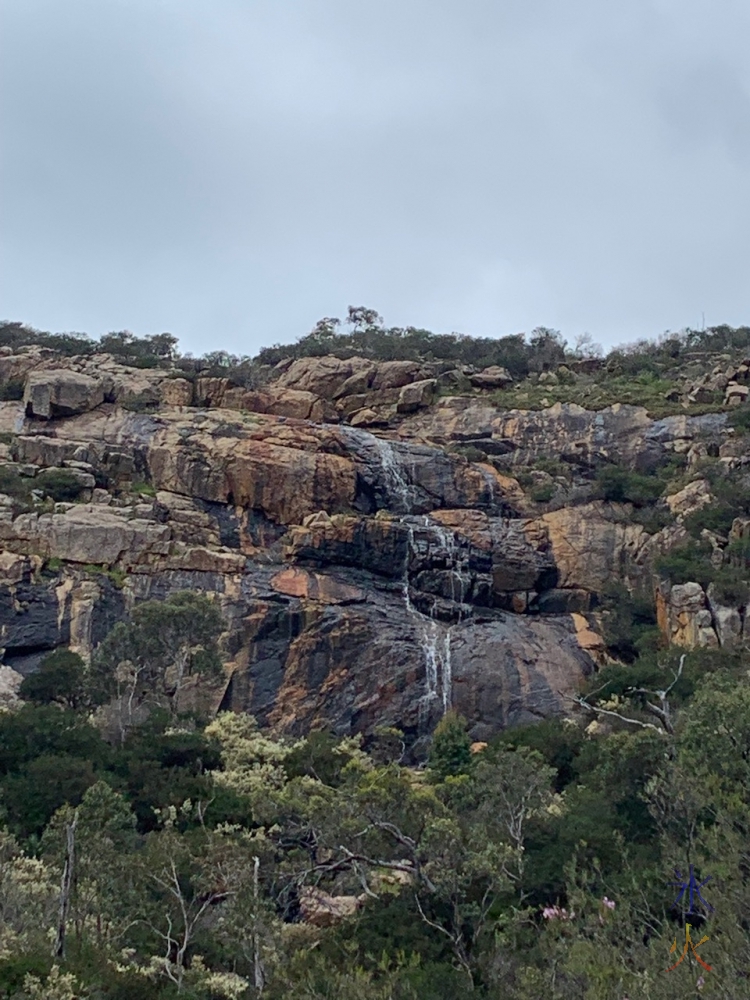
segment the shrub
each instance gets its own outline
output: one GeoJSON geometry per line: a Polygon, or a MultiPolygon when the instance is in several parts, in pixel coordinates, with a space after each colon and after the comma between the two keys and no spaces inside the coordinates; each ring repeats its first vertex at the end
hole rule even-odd
{"type": "Polygon", "coordinates": [[[554,495],[556,491],[555,485],[551,483],[542,484],[531,490],[530,494],[532,501],[539,503],[546,503],[550,501],[554,495]]]}
{"type": "Polygon", "coordinates": [[[21,379],[10,379],[0,387],[0,401],[19,401],[23,399],[24,393],[24,381],[21,379]]]}
{"type": "Polygon", "coordinates": [[[692,543],[674,549],[668,553],[656,560],[655,569],[673,585],[683,584],[689,582],[697,582],[705,588],[714,578],[716,572],[710,561],[710,547],[702,543],[692,543]]]}
{"type": "Polygon", "coordinates": [[[0,492],[8,495],[16,499],[26,502],[30,501],[30,493],[32,486],[32,481],[25,477],[20,476],[16,469],[6,465],[0,467],[0,492]]]}
{"type": "Polygon", "coordinates": [[[632,663],[638,659],[642,652],[658,643],[658,639],[654,632],[657,623],[654,604],[650,595],[637,593],[631,594],[622,583],[609,585],[601,594],[601,603],[603,611],[603,636],[611,655],[626,663],[632,663]]]}
{"type": "Polygon", "coordinates": [[[713,592],[719,604],[737,608],[745,606],[750,598],[750,588],[744,571],[733,567],[723,567],[715,572],[713,583],[713,592]]]}
{"type": "Polygon", "coordinates": [[[703,528],[722,535],[728,534],[736,513],[730,504],[723,503],[714,503],[703,507],[686,516],[683,521],[684,527],[692,537],[699,538],[703,528]]]}
{"type": "Polygon", "coordinates": [[[45,493],[57,502],[74,501],[78,499],[84,488],[76,474],[70,470],[61,468],[54,468],[41,471],[36,478],[36,482],[44,489],[45,493]]]}
{"type": "Polygon", "coordinates": [[[646,532],[650,534],[656,534],[661,530],[674,522],[674,517],[667,506],[662,506],[648,507],[635,510],[632,516],[632,521],[643,526],[646,532]]]}
{"type": "Polygon", "coordinates": [[[603,499],[615,502],[629,502],[638,508],[655,502],[661,495],[663,491],[663,481],[653,476],[645,476],[614,465],[607,465],[597,470],[596,479],[600,493],[603,499]]]}
{"type": "Polygon", "coordinates": [[[467,732],[466,720],[452,711],[448,711],[443,717],[435,729],[429,755],[428,765],[433,775],[439,779],[444,779],[449,776],[467,772],[472,764],[471,740],[467,732]]]}
{"type": "Polygon", "coordinates": [[[470,462],[483,462],[487,460],[487,454],[479,448],[473,445],[457,445],[448,450],[463,457],[470,462]]]}
{"type": "Polygon", "coordinates": [[[750,404],[746,403],[738,407],[731,412],[728,419],[729,426],[734,427],[736,435],[741,436],[747,434],[750,429],[750,404]]]}
{"type": "Polygon", "coordinates": [[[37,705],[56,703],[74,710],[84,706],[87,701],[85,689],[85,664],[81,657],[67,649],[57,649],[42,660],[37,671],[25,677],[19,688],[19,694],[22,699],[37,705]]]}

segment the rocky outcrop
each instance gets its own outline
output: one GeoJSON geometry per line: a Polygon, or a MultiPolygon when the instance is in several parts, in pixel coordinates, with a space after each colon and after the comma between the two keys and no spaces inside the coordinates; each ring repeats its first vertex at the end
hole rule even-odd
{"type": "Polygon", "coordinates": [[[662,633],[670,644],[688,648],[716,648],[719,644],[706,594],[698,582],[689,582],[684,584],[671,586],[663,582],[657,589],[656,598],[658,623],[662,633]]]}
{"type": "Polygon", "coordinates": [[[86,412],[100,405],[104,399],[104,388],[101,380],[79,372],[60,370],[62,371],[37,371],[30,374],[26,382],[24,398],[27,414],[32,417],[38,417],[46,420],[56,417],[64,417],[86,412]]]}
{"type": "Polygon", "coordinates": [[[513,380],[507,369],[499,366],[491,366],[469,375],[469,380],[472,386],[482,389],[493,389],[504,388],[511,384],[513,380]]]}
{"type": "Polygon", "coordinates": [[[711,503],[713,499],[708,482],[702,478],[691,482],[676,493],[666,497],[666,502],[671,512],[678,517],[683,517],[692,513],[711,503]]]}
{"type": "Polygon", "coordinates": [[[317,927],[329,927],[349,917],[353,916],[367,899],[366,895],[357,896],[343,895],[334,896],[316,887],[304,887],[299,894],[300,917],[304,923],[317,927]]]}
{"type": "Polygon", "coordinates": [[[651,419],[644,408],[617,404],[596,412],[586,410],[575,404],[555,404],[543,410],[514,410],[502,412],[485,402],[465,397],[446,397],[428,411],[406,418],[399,427],[399,437],[442,446],[462,442],[487,443],[486,453],[500,455],[508,467],[532,465],[541,458],[554,456],[580,467],[590,467],[605,461],[612,461],[644,472],[664,461],[670,453],[685,454],[699,441],[718,449],[725,439],[726,415],[721,413],[698,416],[674,416],[657,420],[651,419]]]}
{"type": "MultiPolygon", "coordinates": [[[[503,368],[475,369],[409,361],[376,362],[365,358],[306,358],[280,364],[267,384],[251,389],[219,376],[125,367],[108,356],[64,359],[39,351],[0,357],[0,377],[26,378],[25,400],[0,404],[0,432],[10,495],[0,497],[0,639],[5,667],[17,678],[33,669],[48,650],[65,644],[87,656],[134,603],[188,589],[214,594],[227,622],[224,690],[210,693],[211,705],[254,714],[261,723],[297,735],[319,726],[345,736],[388,724],[401,728],[415,757],[446,708],[454,707],[468,718],[477,745],[505,727],[565,714],[581,684],[606,658],[595,607],[613,579],[635,589],[653,584],[653,558],[687,536],[679,521],[712,500],[708,482],[698,480],[666,499],[676,523],[656,533],[633,521],[631,507],[591,499],[585,483],[600,463],[610,461],[648,472],[674,454],[744,461],[743,443],[728,432],[725,413],[652,420],[642,408],[617,405],[595,413],[567,403],[532,411],[498,409],[482,393],[507,387],[511,378],[503,368]],[[550,473],[535,470],[555,491],[553,503],[532,500],[510,474],[549,457],[564,460],[584,482],[581,493],[550,473]],[[79,502],[54,503],[44,492],[46,470],[63,468],[79,479],[79,502]],[[18,488],[18,476],[37,490],[18,488]]],[[[745,609],[728,609],[696,584],[659,586],[659,623],[669,640],[680,645],[729,646],[745,639],[745,609]]],[[[544,385],[577,377],[571,371],[545,374],[544,385]]]]}

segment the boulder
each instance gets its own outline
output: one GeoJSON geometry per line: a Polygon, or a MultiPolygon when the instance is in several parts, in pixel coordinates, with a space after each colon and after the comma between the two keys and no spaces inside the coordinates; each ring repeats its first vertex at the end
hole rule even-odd
{"type": "Polygon", "coordinates": [[[127,513],[99,505],[72,505],[65,513],[36,515],[32,513],[19,515],[13,523],[13,539],[5,541],[6,546],[40,554],[45,558],[54,557],[75,563],[112,566],[122,560],[128,564],[136,563],[140,557],[149,553],[167,554],[171,530],[168,526],[145,520],[127,517],[127,513]]]}
{"type": "Polygon", "coordinates": [[[316,887],[304,887],[299,894],[300,915],[303,922],[316,927],[329,927],[355,915],[366,897],[346,896],[348,895],[333,896],[316,887]]]}
{"type": "Polygon", "coordinates": [[[287,568],[278,573],[270,580],[270,586],[279,593],[320,602],[324,604],[344,604],[363,601],[366,595],[360,588],[347,585],[326,574],[314,573],[297,568],[287,568]]]}
{"type": "Polygon", "coordinates": [[[50,419],[84,413],[100,405],[104,399],[104,387],[102,381],[85,374],[63,370],[55,371],[32,371],[28,377],[24,395],[25,410],[29,416],[44,419],[50,419]]]}
{"type": "Polygon", "coordinates": [[[706,594],[699,583],[693,582],[671,586],[663,581],[658,587],[656,592],[657,620],[660,628],[669,644],[690,648],[702,647],[717,648],[719,643],[713,624],[711,612],[707,606],[706,594]]]}
{"type": "Polygon", "coordinates": [[[377,391],[402,387],[410,383],[422,380],[431,373],[416,361],[390,361],[377,364],[371,383],[372,389],[377,391]]]}
{"type": "Polygon", "coordinates": [[[696,385],[689,390],[687,399],[690,404],[701,404],[714,402],[718,390],[713,390],[709,384],[704,383],[696,385]]]}
{"type": "Polygon", "coordinates": [[[558,576],[558,587],[601,593],[612,579],[613,566],[617,566],[620,578],[633,582],[643,580],[654,543],[653,539],[641,525],[613,518],[606,503],[600,500],[573,508],[563,508],[545,514],[534,523],[547,533],[558,576]]]}
{"type": "Polygon", "coordinates": [[[735,382],[729,382],[725,391],[724,405],[735,406],[739,405],[745,402],[750,394],[750,386],[739,384],[735,382]]]}
{"type": "Polygon", "coordinates": [[[171,406],[188,406],[192,405],[194,388],[192,383],[186,379],[180,378],[171,378],[163,381],[160,386],[160,393],[162,402],[166,405],[171,406]]]}
{"type": "Polygon", "coordinates": [[[433,402],[436,389],[436,379],[426,379],[403,386],[400,391],[396,407],[398,413],[411,413],[428,406],[433,402]]]}
{"type": "Polygon", "coordinates": [[[743,621],[740,609],[722,604],[718,601],[713,584],[708,587],[707,596],[712,616],[712,622],[720,647],[727,649],[733,649],[738,647],[742,639],[743,621]]]}
{"type": "Polygon", "coordinates": [[[343,360],[333,357],[327,356],[296,359],[283,373],[275,384],[280,387],[291,388],[310,392],[317,396],[332,400],[347,380],[355,373],[365,371],[370,372],[373,363],[366,359],[358,357],[343,360]]]}
{"type": "Polygon", "coordinates": [[[0,712],[16,708],[19,703],[18,691],[23,680],[23,676],[7,665],[0,664],[0,712]]]}
{"type": "Polygon", "coordinates": [[[469,375],[469,380],[471,385],[477,388],[490,390],[504,388],[510,385],[514,380],[506,368],[494,365],[496,366],[490,366],[476,373],[469,375]]]}
{"type": "Polygon", "coordinates": [[[389,421],[389,417],[368,407],[363,407],[355,411],[351,416],[349,421],[352,427],[383,427],[388,425],[389,421]]]}
{"type": "Polygon", "coordinates": [[[666,501],[671,513],[677,516],[685,516],[711,503],[713,499],[709,484],[706,480],[700,479],[692,482],[676,493],[666,497],[666,501]]]}
{"type": "Polygon", "coordinates": [[[345,380],[334,393],[332,398],[335,400],[341,397],[355,395],[367,392],[371,385],[374,372],[374,366],[370,367],[363,367],[345,380]]]}

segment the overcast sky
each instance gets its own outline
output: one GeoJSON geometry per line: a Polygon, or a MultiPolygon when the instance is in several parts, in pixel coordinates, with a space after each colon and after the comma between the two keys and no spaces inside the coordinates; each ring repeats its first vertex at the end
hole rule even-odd
{"type": "Polygon", "coordinates": [[[374,306],[390,324],[495,336],[551,325],[570,339],[586,331],[606,345],[685,326],[750,323],[750,4],[745,0],[208,0],[0,0],[0,316],[54,331],[172,333],[193,353],[222,348],[243,354],[306,333],[321,316],[344,316],[348,304],[374,306]]]}

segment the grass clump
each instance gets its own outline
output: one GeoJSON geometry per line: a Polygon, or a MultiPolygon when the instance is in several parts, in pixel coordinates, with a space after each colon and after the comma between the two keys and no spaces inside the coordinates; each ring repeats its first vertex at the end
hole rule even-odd
{"type": "Polygon", "coordinates": [[[103,576],[112,581],[117,589],[122,589],[127,579],[127,574],[124,570],[93,564],[85,564],[82,568],[84,573],[103,576]]]}
{"type": "Polygon", "coordinates": [[[153,485],[143,482],[138,482],[133,484],[132,489],[133,493],[150,497],[155,497],[157,491],[153,485]]]}

